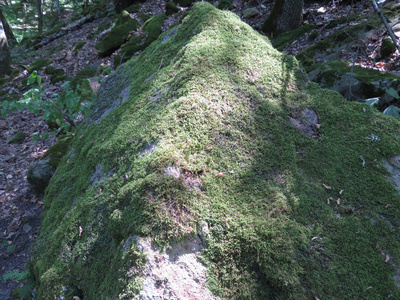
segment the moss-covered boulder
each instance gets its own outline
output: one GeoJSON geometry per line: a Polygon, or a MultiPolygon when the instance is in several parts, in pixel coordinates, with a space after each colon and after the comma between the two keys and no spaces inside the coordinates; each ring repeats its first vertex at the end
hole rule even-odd
{"type": "Polygon", "coordinates": [[[43,193],[48,185],[50,180],[59,164],[61,160],[65,155],[72,140],[72,135],[67,135],[58,139],[58,141],[52,146],[49,149],[43,156],[43,157],[40,161],[36,162],[29,167],[27,176],[27,180],[37,192],[43,193]]]}
{"type": "Polygon", "coordinates": [[[144,49],[153,42],[157,39],[161,32],[163,22],[166,16],[164,14],[160,14],[153,17],[146,21],[142,28],[144,34],[139,36],[132,36],[130,40],[125,44],[121,47],[121,51],[114,57],[114,67],[116,68],[121,64],[129,60],[136,52],[144,49]]]}
{"type": "Polygon", "coordinates": [[[42,59],[38,59],[31,63],[29,67],[27,69],[28,73],[31,73],[36,70],[37,71],[38,71],[44,67],[45,67],[51,64],[54,61],[50,58],[40,58],[42,59]]]}
{"type": "Polygon", "coordinates": [[[130,33],[136,30],[140,25],[140,24],[137,20],[130,17],[128,13],[125,10],[117,20],[116,24],[106,36],[100,41],[95,46],[100,56],[108,56],[120,47],[128,38],[130,33]]]}
{"type": "Polygon", "coordinates": [[[399,121],[381,114],[367,105],[347,101],[338,93],[307,82],[296,59],[276,51],[267,40],[232,13],[218,10],[207,2],[197,2],[180,26],[163,34],[139,55],[133,58],[104,80],[92,110],[86,117],[50,182],[45,195],[41,229],[31,253],[30,269],[36,280],[36,298],[41,299],[71,299],[75,296],[85,299],[153,299],[173,296],[179,299],[212,299],[215,295],[225,299],[373,299],[400,298],[398,272],[400,257],[400,196],[387,178],[384,160],[389,164],[400,149],[399,121]]]}

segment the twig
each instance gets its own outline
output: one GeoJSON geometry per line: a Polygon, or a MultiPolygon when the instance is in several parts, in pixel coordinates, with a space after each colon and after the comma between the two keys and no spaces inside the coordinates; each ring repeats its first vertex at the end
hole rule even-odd
{"type": "Polygon", "coordinates": [[[162,57],[160,65],[158,69],[158,71],[159,71],[162,65],[163,61],[163,57],[162,57]]]}
{"type": "Polygon", "coordinates": [[[67,115],[62,111],[60,107],[51,100],[49,100],[62,115],[65,120],[68,123],[75,128],[77,128],[77,126],[75,122],[67,115]]]}
{"type": "Polygon", "coordinates": [[[372,0],[372,1],[374,8],[378,14],[380,18],[384,24],[392,40],[396,46],[399,52],[400,52],[400,46],[391,28],[387,22],[386,18],[385,17],[380,10],[375,0],[372,0]]]}

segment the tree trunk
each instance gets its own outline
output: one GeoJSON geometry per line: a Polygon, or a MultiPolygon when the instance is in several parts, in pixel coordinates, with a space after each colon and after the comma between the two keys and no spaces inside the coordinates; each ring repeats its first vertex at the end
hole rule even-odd
{"type": "Polygon", "coordinates": [[[7,40],[7,39],[3,25],[3,24],[0,20],[0,75],[1,77],[10,73],[11,69],[11,56],[9,46],[7,40]]]}
{"type": "Polygon", "coordinates": [[[265,21],[262,26],[262,30],[267,34],[269,34],[274,37],[284,32],[292,30],[297,28],[300,26],[302,19],[302,11],[304,0],[275,0],[275,3],[271,13],[265,21]]]}
{"type": "Polygon", "coordinates": [[[42,32],[43,28],[43,17],[42,4],[42,0],[37,0],[36,3],[37,1],[38,18],[38,28],[39,32],[42,32]]]}
{"type": "Polygon", "coordinates": [[[9,44],[11,45],[16,42],[15,36],[14,35],[2,11],[0,6],[0,22],[2,22],[6,37],[9,44]]]}

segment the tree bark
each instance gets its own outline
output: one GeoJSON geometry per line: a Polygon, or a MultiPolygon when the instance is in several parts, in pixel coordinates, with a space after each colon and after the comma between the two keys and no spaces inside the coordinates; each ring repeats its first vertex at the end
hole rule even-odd
{"type": "Polygon", "coordinates": [[[5,33],[7,40],[10,45],[14,44],[16,41],[15,37],[2,11],[0,6],[0,22],[2,22],[5,33]]]}
{"type": "Polygon", "coordinates": [[[11,56],[10,51],[2,21],[0,21],[0,76],[8,75],[10,73],[11,69],[11,56]]]}
{"type": "Polygon", "coordinates": [[[263,24],[262,27],[263,32],[270,35],[274,37],[284,32],[292,30],[297,28],[301,25],[302,17],[302,9],[304,4],[304,0],[275,0],[274,6],[270,14],[263,24]]]}
{"type": "Polygon", "coordinates": [[[42,32],[43,28],[43,17],[42,4],[42,0],[37,0],[36,2],[37,6],[38,16],[38,29],[40,33],[42,32]]]}

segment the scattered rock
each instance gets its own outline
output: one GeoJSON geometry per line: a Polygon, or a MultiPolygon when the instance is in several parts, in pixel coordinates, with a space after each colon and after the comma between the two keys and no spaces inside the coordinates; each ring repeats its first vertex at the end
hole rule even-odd
{"type": "Polygon", "coordinates": [[[314,110],[307,108],[306,108],[299,114],[297,114],[293,116],[289,116],[291,122],[293,126],[294,126],[300,131],[306,135],[307,135],[314,138],[318,137],[318,129],[320,126],[318,118],[318,116],[314,110]]]}
{"type": "Polygon", "coordinates": [[[253,8],[248,8],[244,10],[242,14],[244,16],[242,17],[246,19],[250,18],[255,17],[259,15],[259,10],[257,8],[251,7],[253,8]]]}

